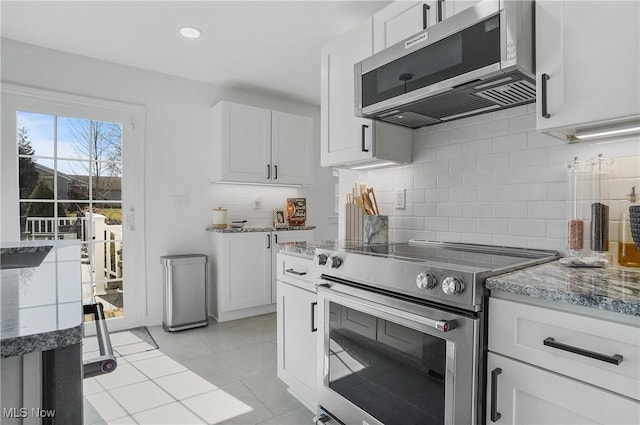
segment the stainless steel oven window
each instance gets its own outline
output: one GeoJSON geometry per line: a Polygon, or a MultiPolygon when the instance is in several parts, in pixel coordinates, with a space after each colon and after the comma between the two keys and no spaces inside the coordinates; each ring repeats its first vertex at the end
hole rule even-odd
{"type": "Polygon", "coordinates": [[[329,309],[334,320],[329,321],[329,368],[328,387],[387,425],[401,425],[409,423],[430,424],[444,424],[446,361],[446,340],[421,332],[330,301],[329,309]]]}
{"type": "Polygon", "coordinates": [[[479,359],[480,321],[477,317],[468,317],[400,300],[383,295],[335,283],[330,289],[318,287],[319,330],[321,334],[318,397],[320,406],[345,423],[367,423],[371,425],[388,425],[414,423],[433,425],[477,424],[480,406],[478,394],[481,372],[479,359]],[[447,323],[451,328],[446,332],[442,330],[441,323],[447,323]]]}

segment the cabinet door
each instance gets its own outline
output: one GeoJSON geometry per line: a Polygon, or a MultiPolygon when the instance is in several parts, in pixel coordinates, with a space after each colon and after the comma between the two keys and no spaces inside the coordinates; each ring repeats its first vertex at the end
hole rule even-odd
{"type": "Polygon", "coordinates": [[[313,170],[313,119],[311,118],[276,111],[272,111],[272,120],[271,129],[272,133],[271,142],[272,155],[271,159],[273,168],[271,177],[274,183],[293,184],[308,184],[312,182],[313,170]]]}
{"type": "Polygon", "coordinates": [[[221,299],[219,303],[222,311],[226,311],[259,306],[271,304],[271,248],[272,242],[270,233],[260,232],[247,232],[249,233],[224,234],[221,253],[216,260],[224,262],[216,266],[224,270],[222,282],[218,282],[221,299]]]}
{"type": "Polygon", "coordinates": [[[563,1],[543,1],[536,4],[537,130],[545,130],[557,128],[577,127],[581,125],[640,114],[640,32],[638,22],[640,14],[640,3],[636,1],[593,1],[585,2],[563,1]],[[543,117],[543,75],[550,77],[546,81],[547,118],[543,117]],[[585,22],[598,23],[596,30],[585,22]]]}
{"type": "Polygon", "coordinates": [[[578,381],[528,365],[494,353],[489,353],[487,375],[487,424],[538,425],[605,424],[640,424],[640,404],[635,401],[578,381]],[[495,417],[496,412],[500,414],[500,418],[495,417]]]}
{"type": "Polygon", "coordinates": [[[441,6],[442,8],[442,18],[445,19],[450,17],[468,8],[473,6],[477,3],[484,0],[442,0],[441,6]]]}
{"type": "Polygon", "coordinates": [[[372,145],[372,122],[368,119],[359,118],[354,115],[354,64],[373,54],[372,37],[372,17],[367,20],[322,49],[321,69],[321,166],[328,166],[360,161],[372,158],[374,149],[372,145]]]}
{"type": "Polygon", "coordinates": [[[310,406],[315,406],[317,342],[317,295],[313,292],[304,290],[282,282],[278,282],[277,317],[277,369],[278,377],[286,383],[293,391],[297,395],[301,396],[304,402],[310,406]]]}
{"type": "MultiPolygon", "coordinates": [[[[308,242],[313,240],[313,230],[294,230],[292,231],[276,231],[272,232],[274,244],[280,243],[293,242],[308,242]]],[[[272,249],[271,285],[272,303],[276,303],[276,292],[277,270],[277,256],[278,250],[274,245],[274,249],[272,249]]]]}
{"type": "Polygon", "coordinates": [[[215,129],[220,139],[221,147],[221,157],[219,163],[222,169],[221,180],[239,182],[266,182],[270,173],[271,151],[271,110],[226,102],[221,102],[221,116],[219,128],[215,129]]]}
{"type": "Polygon", "coordinates": [[[374,54],[417,33],[436,23],[437,23],[437,0],[432,0],[428,1],[397,1],[384,8],[373,16],[374,54]]]}

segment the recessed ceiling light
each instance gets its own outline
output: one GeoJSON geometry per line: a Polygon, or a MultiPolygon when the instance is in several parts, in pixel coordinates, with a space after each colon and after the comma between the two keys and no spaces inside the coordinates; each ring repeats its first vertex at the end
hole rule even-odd
{"type": "Polygon", "coordinates": [[[202,31],[194,27],[184,26],[186,27],[181,27],[179,31],[182,36],[186,38],[195,39],[200,37],[202,33],[202,31]]]}

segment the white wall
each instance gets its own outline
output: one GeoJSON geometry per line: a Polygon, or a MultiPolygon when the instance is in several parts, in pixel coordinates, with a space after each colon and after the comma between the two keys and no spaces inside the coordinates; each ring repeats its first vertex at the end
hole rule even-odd
{"type": "MultiPolygon", "coordinates": [[[[283,208],[287,196],[306,196],[308,200],[308,224],[317,226],[316,239],[334,239],[337,234],[337,227],[328,223],[328,216],[333,215],[333,199],[326,185],[331,185],[331,169],[315,168],[315,185],[300,189],[215,185],[210,183],[214,164],[212,147],[210,143],[212,131],[210,107],[222,99],[314,117],[314,142],[317,147],[315,162],[319,165],[319,107],[290,101],[280,97],[221,87],[83,57],[3,39],[1,47],[1,81],[61,92],[142,105],[146,107],[146,131],[145,172],[139,177],[145,180],[146,282],[133,282],[137,285],[146,285],[147,297],[147,310],[142,321],[147,324],[161,323],[162,303],[160,256],[183,253],[208,252],[208,233],[204,230],[210,223],[212,207],[224,206],[230,209],[230,218],[248,217],[254,225],[270,224],[271,210],[281,200],[283,208]],[[188,196],[188,206],[172,208],[172,195],[188,196]],[[252,202],[256,194],[260,194],[263,200],[262,211],[253,210],[252,202]]],[[[16,143],[14,138],[1,143],[16,143]]],[[[3,181],[3,185],[12,183],[3,181]]]]}
{"type": "Polygon", "coordinates": [[[636,138],[621,142],[605,143],[584,142],[569,144],[535,131],[534,106],[524,106],[415,130],[413,145],[413,164],[384,170],[361,172],[359,178],[375,188],[382,213],[390,216],[390,239],[399,242],[414,238],[552,249],[563,251],[565,247],[567,183],[565,165],[576,156],[585,161],[600,153],[615,159],[610,186],[611,207],[610,240],[617,241],[620,206],[633,185],[640,187],[640,139],[636,138]],[[406,189],[406,209],[400,210],[392,208],[394,189],[406,189]]]}

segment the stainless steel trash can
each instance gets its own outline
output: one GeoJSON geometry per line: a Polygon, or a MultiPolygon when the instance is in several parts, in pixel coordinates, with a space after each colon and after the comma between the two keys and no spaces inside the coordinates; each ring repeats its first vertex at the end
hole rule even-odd
{"type": "Polygon", "coordinates": [[[163,329],[170,332],[208,325],[207,298],[207,256],[202,254],[191,254],[187,255],[161,256],[163,271],[163,303],[164,307],[163,322],[163,329]]]}

